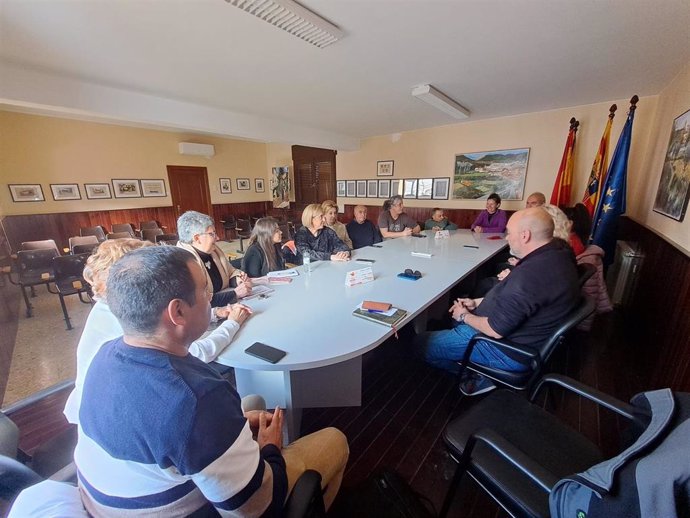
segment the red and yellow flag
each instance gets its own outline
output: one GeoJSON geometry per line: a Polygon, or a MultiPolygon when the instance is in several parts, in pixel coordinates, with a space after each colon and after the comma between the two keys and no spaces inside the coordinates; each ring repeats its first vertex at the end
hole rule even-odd
{"type": "Polygon", "coordinates": [[[589,212],[590,216],[593,216],[601,195],[601,188],[606,170],[608,158],[608,150],[612,123],[617,107],[614,103],[610,108],[608,119],[603,135],[600,142],[599,148],[592,167],[582,202],[589,212]]]}
{"type": "Polygon", "coordinates": [[[572,188],[572,174],[574,162],[573,156],[579,122],[573,117],[570,121],[570,128],[564,151],[550,200],[550,203],[557,206],[566,206],[570,205],[571,192],[572,188]]]}

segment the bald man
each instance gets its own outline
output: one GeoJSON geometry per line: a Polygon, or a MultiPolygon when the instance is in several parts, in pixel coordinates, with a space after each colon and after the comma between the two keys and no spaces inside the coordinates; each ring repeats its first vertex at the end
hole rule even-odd
{"type": "MultiPolygon", "coordinates": [[[[452,329],[422,333],[414,339],[426,361],[435,366],[457,373],[459,367],[457,362],[462,359],[470,339],[479,333],[495,338],[505,338],[519,345],[541,346],[578,303],[580,292],[575,258],[569,246],[563,241],[553,239],[554,224],[552,218],[541,208],[531,208],[518,211],[508,220],[506,237],[512,255],[521,259],[510,275],[491,289],[483,299],[457,299],[449,310],[454,321],[452,329]]],[[[479,341],[474,347],[471,359],[478,363],[510,371],[523,371],[527,369],[523,358],[514,353],[504,352],[487,342],[479,341]]],[[[461,383],[461,390],[468,395],[476,395],[496,388],[487,378],[471,376],[461,383]]]]}
{"type": "Polygon", "coordinates": [[[546,203],[546,199],[544,194],[540,192],[534,192],[527,198],[526,203],[526,208],[530,208],[539,207],[546,203]]]}
{"type": "Polygon", "coordinates": [[[380,231],[371,221],[367,219],[367,208],[363,205],[356,205],[353,211],[354,215],[354,219],[349,222],[346,226],[347,233],[352,241],[353,249],[357,249],[375,244],[382,241],[382,237],[380,231]]]}

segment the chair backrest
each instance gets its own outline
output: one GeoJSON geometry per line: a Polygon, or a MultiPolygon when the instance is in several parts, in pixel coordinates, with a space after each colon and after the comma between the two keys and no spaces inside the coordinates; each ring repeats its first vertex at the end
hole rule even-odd
{"type": "Polygon", "coordinates": [[[99,242],[95,235],[90,235],[88,236],[74,236],[69,238],[69,247],[71,253],[75,253],[74,247],[80,245],[93,245],[97,246],[99,242]]]}
{"type": "Polygon", "coordinates": [[[84,227],[80,228],[80,235],[85,236],[92,235],[96,237],[100,243],[106,240],[104,229],[100,226],[96,226],[92,227],[84,227]]]}
{"type": "Polygon", "coordinates": [[[128,233],[130,237],[134,238],[135,234],[134,229],[132,225],[128,223],[123,223],[121,224],[113,224],[112,227],[112,233],[117,233],[126,232],[128,233]]]}
{"type": "Polygon", "coordinates": [[[282,234],[281,242],[284,243],[292,239],[293,235],[292,237],[289,226],[287,223],[279,223],[279,229],[281,230],[282,234]]]}
{"type": "Polygon", "coordinates": [[[542,363],[546,363],[553,352],[564,339],[567,333],[587,317],[595,311],[595,302],[592,298],[582,294],[576,306],[564,320],[559,327],[555,329],[548,340],[544,343],[540,349],[540,355],[542,363]]]}
{"type": "Polygon", "coordinates": [[[157,221],[153,220],[149,221],[141,222],[139,224],[139,229],[142,231],[146,229],[156,229],[160,228],[157,221]]]}
{"type": "Polygon", "coordinates": [[[33,241],[22,242],[19,250],[28,250],[51,249],[55,249],[59,254],[59,249],[54,239],[49,239],[45,240],[33,241]]]}
{"type": "Polygon", "coordinates": [[[75,245],[72,250],[72,254],[81,254],[85,253],[91,255],[96,248],[98,248],[99,244],[97,241],[96,243],[81,245],[75,245]]]}
{"type": "Polygon", "coordinates": [[[17,255],[18,262],[19,264],[20,276],[25,273],[44,272],[53,274],[53,258],[59,256],[59,253],[57,249],[38,249],[34,250],[27,250],[19,251],[17,255]]]}
{"type": "Polygon", "coordinates": [[[578,277],[578,281],[581,289],[589,279],[596,273],[597,269],[595,265],[590,263],[582,263],[577,265],[578,277]]]}
{"type": "Polygon", "coordinates": [[[155,243],[159,244],[170,245],[175,245],[179,240],[178,234],[174,233],[170,233],[166,234],[162,233],[154,236],[154,240],[155,238],[155,243]]]}
{"type": "Polygon", "coordinates": [[[19,444],[19,430],[15,423],[1,412],[0,413],[0,455],[16,458],[19,444]]]}
{"type": "Polygon", "coordinates": [[[107,240],[116,239],[128,238],[132,238],[133,236],[129,232],[125,231],[120,231],[122,232],[115,232],[109,233],[106,237],[107,240]]]}
{"type": "Polygon", "coordinates": [[[157,228],[148,228],[142,229],[142,239],[150,241],[155,242],[156,235],[157,236],[165,234],[162,229],[155,227],[157,228]]]}
{"type": "Polygon", "coordinates": [[[89,253],[54,257],[53,264],[55,276],[55,283],[62,294],[66,292],[75,293],[81,291],[90,292],[90,285],[84,280],[83,271],[87,260],[90,255],[89,253]]]}
{"type": "Polygon", "coordinates": [[[229,230],[234,230],[236,226],[236,219],[234,215],[225,215],[223,219],[223,228],[229,230]]]}
{"type": "Polygon", "coordinates": [[[250,236],[252,227],[250,221],[247,219],[237,219],[237,223],[236,230],[238,234],[245,238],[250,236]]]}

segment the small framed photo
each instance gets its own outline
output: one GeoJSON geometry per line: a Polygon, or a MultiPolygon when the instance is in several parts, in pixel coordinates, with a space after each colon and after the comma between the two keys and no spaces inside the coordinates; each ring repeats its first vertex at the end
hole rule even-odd
{"type": "Polygon", "coordinates": [[[378,195],[378,181],[376,180],[367,180],[367,197],[372,198],[376,198],[378,195]]]}
{"type": "Polygon", "coordinates": [[[432,199],[432,191],[433,179],[429,178],[424,179],[419,179],[417,187],[417,199],[432,199]]]}
{"type": "Polygon", "coordinates": [[[164,197],[167,195],[165,185],[165,181],[162,179],[156,179],[152,180],[140,180],[142,193],[144,197],[164,197]]]}
{"type": "Polygon", "coordinates": [[[339,197],[346,197],[346,181],[342,180],[336,182],[336,196],[339,197]]]}
{"type": "Polygon", "coordinates": [[[377,176],[393,176],[394,172],[394,160],[388,160],[386,161],[377,161],[377,176]]]}
{"type": "Polygon", "coordinates": [[[433,180],[432,199],[449,199],[449,192],[450,178],[436,178],[433,180]]]}
{"type": "Polygon", "coordinates": [[[378,198],[388,198],[392,195],[390,193],[391,185],[391,180],[378,180],[378,198]]]}
{"type": "Polygon", "coordinates": [[[356,195],[356,181],[354,180],[350,180],[346,181],[346,196],[349,197],[355,197],[356,195]]]}
{"type": "Polygon", "coordinates": [[[87,199],[108,199],[112,198],[110,185],[107,183],[85,183],[84,186],[87,199]]]}
{"type": "Polygon", "coordinates": [[[220,193],[223,194],[232,194],[231,179],[229,178],[221,178],[219,179],[220,185],[220,193]]]}
{"type": "Polygon", "coordinates": [[[55,201],[72,200],[81,200],[81,195],[77,184],[50,184],[51,189],[53,197],[55,201]]]}
{"type": "Polygon", "coordinates": [[[367,181],[365,180],[357,180],[356,183],[357,184],[357,188],[356,197],[363,198],[367,197],[367,181]]]}
{"type": "Polygon", "coordinates": [[[397,195],[402,195],[402,181],[400,180],[391,180],[391,184],[390,195],[391,197],[397,195]]]}
{"type": "Polygon", "coordinates": [[[404,179],[403,198],[409,199],[413,199],[417,197],[417,189],[418,179],[404,179]]]}
{"type": "Polygon", "coordinates": [[[141,197],[141,192],[140,185],[138,180],[130,179],[113,179],[112,181],[114,192],[115,198],[128,198],[141,197]]]}
{"type": "Polygon", "coordinates": [[[42,189],[40,184],[9,184],[9,188],[14,202],[32,202],[45,201],[42,189]]]}
{"type": "Polygon", "coordinates": [[[237,190],[250,190],[250,180],[247,178],[240,178],[236,179],[237,190]]]}
{"type": "Polygon", "coordinates": [[[261,192],[265,192],[265,188],[264,179],[260,178],[255,178],[255,191],[260,193],[261,192]]]}

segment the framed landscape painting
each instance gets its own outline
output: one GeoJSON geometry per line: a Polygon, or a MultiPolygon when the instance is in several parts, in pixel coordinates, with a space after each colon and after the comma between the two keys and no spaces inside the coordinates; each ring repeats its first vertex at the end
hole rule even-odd
{"type": "Polygon", "coordinates": [[[72,200],[81,200],[81,195],[79,189],[78,184],[50,184],[51,189],[53,197],[55,201],[72,200]]]}
{"type": "Polygon", "coordinates": [[[140,180],[142,192],[144,197],[164,197],[167,195],[164,180],[160,179],[156,179],[152,180],[140,180]]]}
{"type": "Polygon", "coordinates": [[[490,194],[495,192],[504,200],[521,200],[523,196],[529,156],[529,148],[478,152],[459,154],[455,157],[452,197],[456,199],[486,199],[490,194]]]}
{"type": "Polygon", "coordinates": [[[84,186],[87,199],[111,199],[111,191],[109,183],[85,183],[84,186]]]}
{"type": "Polygon", "coordinates": [[[42,189],[40,184],[9,184],[9,188],[14,202],[28,202],[45,201],[42,189]]]}
{"type": "Polygon", "coordinates": [[[690,197],[690,109],[674,120],[667,150],[653,208],[654,211],[677,221],[683,221],[690,197]]]}
{"type": "Polygon", "coordinates": [[[128,198],[141,197],[141,191],[139,181],[134,179],[113,179],[112,181],[114,192],[115,198],[128,198]]]}

